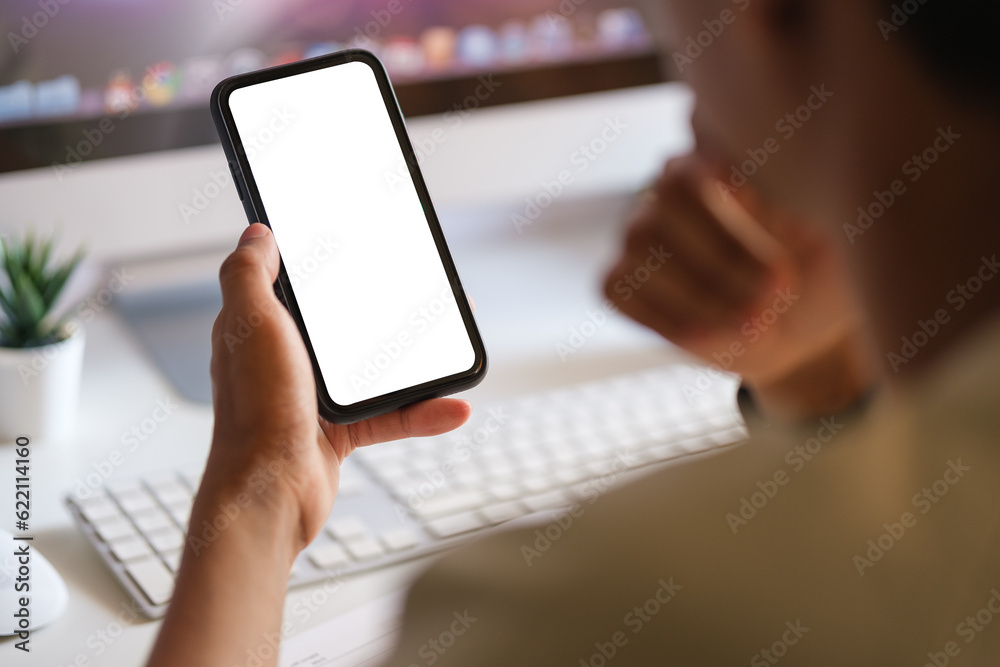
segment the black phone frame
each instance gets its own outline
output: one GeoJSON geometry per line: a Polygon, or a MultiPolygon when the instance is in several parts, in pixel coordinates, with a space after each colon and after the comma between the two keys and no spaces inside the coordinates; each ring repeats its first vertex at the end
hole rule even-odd
{"type": "Polygon", "coordinates": [[[275,291],[297,324],[310,357],[316,382],[319,412],[324,419],[337,424],[350,424],[394,411],[411,404],[464,391],[478,385],[485,377],[488,366],[487,352],[435,211],[407,132],[404,119],[386,70],[375,55],[362,49],[350,49],[327,55],[231,77],[218,84],[211,97],[212,116],[249,223],[260,222],[271,227],[229,105],[230,95],[238,89],[353,62],[361,62],[370,66],[374,73],[433,238],[475,353],[474,364],[466,371],[346,406],[337,404],[330,396],[282,260],[275,291]]]}

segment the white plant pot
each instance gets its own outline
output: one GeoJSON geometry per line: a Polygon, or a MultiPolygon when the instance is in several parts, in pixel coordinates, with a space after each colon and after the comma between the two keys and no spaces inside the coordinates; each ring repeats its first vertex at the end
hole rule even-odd
{"type": "Polygon", "coordinates": [[[64,440],[73,434],[75,430],[85,344],[85,336],[83,328],[78,326],[66,340],[48,346],[21,349],[0,347],[0,442],[9,442],[25,435],[35,441],[64,440]]]}

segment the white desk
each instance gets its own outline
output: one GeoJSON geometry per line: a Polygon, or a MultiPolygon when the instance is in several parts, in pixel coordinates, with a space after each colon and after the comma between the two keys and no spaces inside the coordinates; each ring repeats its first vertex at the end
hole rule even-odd
{"type": "MultiPolygon", "coordinates": [[[[0,661],[5,665],[31,664],[52,667],[74,664],[133,666],[143,663],[160,624],[139,619],[120,625],[117,619],[127,605],[127,597],[70,520],[59,499],[119,447],[122,433],[150,416],[158,399],[172,400],[179,408],[113,472],[114,479],[201,463],[206,456],[212,424],[210,407],[183,403],[138,346],[113,311],[107,311],[89,326],[79,425],[74,440],[60,445],[38,442],[33,449],[33,530],[36,548],[50,559],[69,585],[69,610],[53,625],[34,634],[30,657],[15,651],[8,641],[0,642],[0,661]]],[[[601,300],[598,289],[602,272],[619,247],[620,221],[630,200],[624,196],[578,200],[579,193],[599,191],[597,187],[584,189],[549,209],[537,224],[518,236],[509,218],[521,205],[495,206],[479,215],[477,234],[471,234],[457,212],[441,215],[466,286],[477,302],[477,315],[491,355],[492,368],[486,381],[467,395],[475,403],[629,371],[681,358],[679,353],[652,334],[619,318],[612,319],[579,354],[562,364],[555,349],[601,300]]],[[[334,596],[302,622],[293,619],[297,633],[403,584],[426,564],[418,562],[345,581],[334,596]]],[[[0,489],[12,489],[14,451],[6,444],[0,446],[0,489]]],[[[310,597],[315,589],[305,588],[291,591],[289,605],[310,597]]],[[[0,525],[9,528],[12,519],[5,500],[0,503],[0,525]]],[[[627,154],[614,157],[628,165],[627,154]]],[[[642,180],[631,178],[633,188],[642,180]]]]}

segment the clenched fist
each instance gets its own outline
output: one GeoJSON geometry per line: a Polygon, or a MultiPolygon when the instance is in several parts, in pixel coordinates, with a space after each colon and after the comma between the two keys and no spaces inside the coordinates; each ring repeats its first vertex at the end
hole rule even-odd
{"type": "Polygon", "coordinates": [[[747,186],[739,190],[721,186],[711,167],[694,154],[671,161],[642,203],[627,233],[623,255],[607,276],[605,291],[622,311],[713,366],[739,374],[778,415],[797,418],[850,405],[874,383],[875,365],[869,359],[864,325],[848,277],[842,249],[824,228],[765,203],[747,186]]]}

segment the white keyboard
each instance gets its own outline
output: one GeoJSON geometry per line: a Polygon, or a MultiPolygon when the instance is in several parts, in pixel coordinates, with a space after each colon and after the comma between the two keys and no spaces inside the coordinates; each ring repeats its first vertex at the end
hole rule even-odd
{"type": "MultiPolygon", "coordinates": [[[[443,436],[387,443],[359,450],[344,464],[337,503],[321,535],[298,557],[290,576],[290,585],[298,586],[382,567],[441,550],[515,518],[591,500],[622,483],[622,477],[685,456],[730,445],[744,438],[744,428],[735,403],[736,378],[708,380],[704,370],[680,364],[482,407],[464,428],[443,436]]],[[[183,546],[193,496],[201,473],[181,471],[110,483],[84,500],[68,495],[65,500],[77,523],[119,581],[150,619],[162,616],[169,601],[183,546]]]]}

